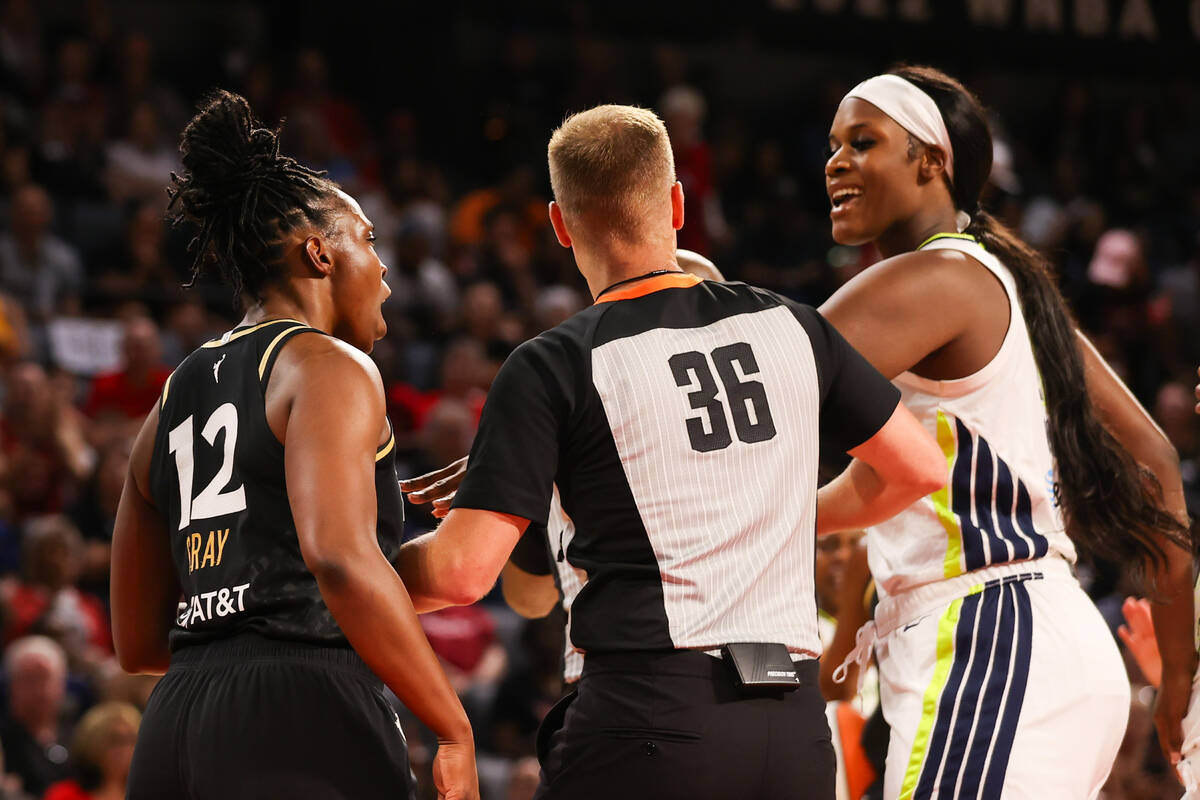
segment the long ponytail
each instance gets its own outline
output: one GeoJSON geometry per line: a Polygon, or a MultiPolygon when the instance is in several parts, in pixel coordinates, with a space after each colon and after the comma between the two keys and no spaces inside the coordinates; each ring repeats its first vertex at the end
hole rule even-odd
{"type": "Polygon", "coordinates": [[[957,206],[973,215],[967,231],[1012,271],[1042,384],[1047,411],[1047,433],[1056,464],[1055,498],[1064,516],[1067,533],[1081,552],[1127,566],[1142,583],[1152,568],[1166,565],[1162,539],[1192,552],[1190,530],[1164,508],[1162,488],[1155,476],[1135,461],[1099,421],[1086,388],[1084,366],[1074,320],[1061,293],[1051,263],[978,206],[978,198],[991,169],[992,138],[980,103],[965,87],[942,72],[926,67],[904,67],[892,71],[928,93],[941,110],[955,154],[955,181],[951,189],[957,206]]]}

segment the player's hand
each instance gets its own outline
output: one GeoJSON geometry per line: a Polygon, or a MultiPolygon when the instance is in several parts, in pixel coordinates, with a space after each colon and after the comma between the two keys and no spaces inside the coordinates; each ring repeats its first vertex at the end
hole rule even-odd
{"type": "Polygon", "coordinates": [[[1127,624],[1119,626],[1118,633],[1121,640],[1129,650],[1146,680],[1157,689],[1162,684],[1162,659],[1157,645],[1149,601],[1142,598],[1127,597],[1121,609],[1127,624]]]}
{"type": "Polygon", "coordinates": [[[433,762],[432,769],[438,800],[479,800],[480,796],[473,743],[469,738],[464,742],[445,740],[440,740],[438,750],[433,762]]]}
{"type": "Polygon", "coordinates": [[[464,457],[440,469],[415,478],[400,481],[400,487],[412,504],[433,503],[432,514],[440,519],[448,513],[455,494],[465,475],[468,457],[464,457]]]}

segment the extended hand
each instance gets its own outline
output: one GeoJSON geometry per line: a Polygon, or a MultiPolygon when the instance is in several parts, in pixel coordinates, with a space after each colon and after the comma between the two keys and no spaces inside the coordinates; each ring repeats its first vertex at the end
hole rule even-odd
{"type": "Polygon", "coordinates": [[[1162,682],[1162,662],[1155,635],[1149,601],[1145,599],[1130,597],[1125,600],[1122,609],[1127,624],[1119,626],[1118,635],[1133,656],[1143,675],[1153,687],[1158,688],[1162,682]]]}
{"type": "Polygon", "coordinates": [[[400,487],[412,504],[433,503],[433,517],[444,518],[449,511],[456,492],[461,483],[466,472],[468,457],[464,457],[442,468],[418,477],[400,481],[400,487]]]}

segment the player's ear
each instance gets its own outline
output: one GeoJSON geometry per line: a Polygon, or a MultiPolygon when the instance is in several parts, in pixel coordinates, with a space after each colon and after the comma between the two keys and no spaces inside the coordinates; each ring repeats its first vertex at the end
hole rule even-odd
{"type": "Polygon", "coordinates": [[[920,176],[923,182],[938,179],[945,171],[946,163],[945,152],[939,147],[935,145],[926,145],[922,148],[923,152],[920,157],[920,176]]]}
{"type": "Polygon", "coordinates": [[[674,230],[679,230],[683,227],[685,215],[685,205],[683,189],[681,182],[675,181],[671,188],[672,219],[672,223],[674,230]]]}
{"type": "Polygon", "coordinates": [[[333,261],[331,249],[323,237],[314,235],[307,238],[303,243],[305,259],[314,270],[327,277],[332,271],[333,261]]]}
{"type": "Polygon", "coordinates": [[[554,231],[559,242],[562,246],[568,248],[572,247],[572,240],[565,223],[561,208],[555,201],[550,201],[548,209],[550,218],[554,231]]]}

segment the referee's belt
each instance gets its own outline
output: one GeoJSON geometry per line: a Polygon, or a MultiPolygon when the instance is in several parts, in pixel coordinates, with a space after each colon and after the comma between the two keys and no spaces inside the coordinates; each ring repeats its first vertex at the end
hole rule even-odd
{"type": "Polygon", "coordinates": [[[655,650],[589,651],[584,661],[583,678],[608,673],[627,673],[706,678],[722,682],[730,682],[748,693],[793,691],[802,686],[817,687],[819,668],[817,660],[803,655],[793,656],[782,643],[730,643],[711,654],[704,651],[683,649],[655,650]]]}

